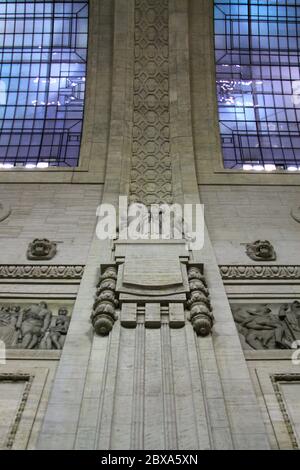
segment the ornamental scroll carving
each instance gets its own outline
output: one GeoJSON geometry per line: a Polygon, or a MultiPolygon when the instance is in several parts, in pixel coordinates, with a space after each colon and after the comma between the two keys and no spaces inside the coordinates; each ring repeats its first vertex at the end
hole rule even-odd
{"type": "Polygon", "coordinates": [[[188,268],[188,276],[190,291],[189,297],[187,302],[187,306],[190,311],[190,320],[197,335],[205,337],[211,333],[214,322],[214,318],[212,313],[212,309],[209,296],[209,292],[207,288],[206,280],[199,267],[193,266],[188,268]]]}
{"type": "Polygon", "coordinates": [[[37,265],[39,266],[31,265],[0,265],[0,279],[42,279],[69,280],[80,280],[83,275],[85,266],[81,265],[75,266],[77,265],[37,265]]]}
{"type": "Polygon", "coordinates": [[[117,318],[116,313],[116,309],[119,305],[116,295],[117,267],[115,266],[105,266],[97,288],[96,298],[93,309],[91,320],[96,333],[101,336],[107,336],[111,331],[117,318]]]}
{"type": "Polygon", "coordinates": [[[288,265],[284,266],[280,265],[273,265],[269,266],[265,265],[224,265],[220,267],[220,272],[223,280],[225,281],[252,280],[300,280],[300,266],[296,265],[288,265]]]}
{"type": "Polygon", "coordinates": [[[130,188],[130,202],[139,202],[148,206],[152,204],[167,203],[172,203],[172,178],[170,152],[170,129],[169,124],[170,118],[169,101],[169,23],[168,0],[135,0],[135,47],[134,80],[133,141],[132,162],[130,188]]]}
{"type": "Polygon", "coordinates": [[[295,342],[300,341],[300,302],[295,301],[291,303],[277,304],[238,304],[232,305],[232,311],[243,346],[248,349],[260,350],[287,349],[293,349],[295,342]]]}
{"type": "Polygon", "coordinates": [[[59,350],[63,349],[70,322],[70,318],[68,315],[68,309],[64,307],[59,308],[57,315],[53,315],[46,302],[39,302],[41,303],[22,306],[23,305],[16,305],[6,304],[0,305],[0,340],[4,342],[7,348],[12,349],[25,349],[30,350],[34,349],[55,350],[59,350]]]}

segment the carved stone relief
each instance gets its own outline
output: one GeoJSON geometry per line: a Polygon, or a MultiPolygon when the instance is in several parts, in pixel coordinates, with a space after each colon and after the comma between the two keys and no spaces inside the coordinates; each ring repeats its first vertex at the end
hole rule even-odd
{"type": "Polygon", "coordinates": [[[291,211],[291,215],[294,220],[299,223],[300,223],[300,206],[296,207],[294,207],[291,211]]]}
{"type": "Polygon", "coordinates": [[[14,349],[30,349],[60,350],[63,348],[70,322],[70,318],[68,315],[68,309],[64,307],[58,308],[58,315],[53,315],[46,302],[39,302],[41,303],[22,306],[7,304],[0,305],[0,340],[4,342],[7,348],[14,349]]]}
{"type": "Polygon", "coordinates": [[[8,218],[11,213],[11,209],[10,205],[2,202],[0,202],[0,222],[1,222],[8,218]]]}
{"type": "Polygon", "coordinates": [[[35,239],[31,244],[30,242],[27,252],[27,259],[30,260],[36,261],[41,260],[50,260],[54,258],[57,252],[57,244],[54,242],[50,241],[46,239],[35,239]]]}
{"type": "Polygon", "coordinates": [[[83,275],[85,266],[81,265],[40,265],[36,266],[32,265],[0,265],[0,279],[42,279],[69,280],[80,280],[83,275]]]}
{"type": "Polygon", "coordinates": [[[99,282],[95,301],[93,311],[91,316],[91,320],[96,333],[101,336],[107,336],[112,329],[116,319],[116,307],[118,307],[118,301],[116,297],[117,266],[109,266],[104,268],[104,271],[99,282]]]}
{"type": "MultiPolygon", "coordinates": [[[[130,260],[130,246],[123,253],[124,245],[117,243],[115,254],[118,261],[118,266],[102,266],[102,275],[99,283],[91,319],[95,332],[101,336],[107,336],[111,331],[116,320],[119,319],[122,327],[129,328],[136,328],[138,324],[150,329],[157,328],[167,325],[172,329],[183,328],[189,319],[197,335],[206,336],[211,333],[214,321],[206,282],[202,272],[203,265],[188,264],[187,255],[182,241],[182,257],[178,256],[181,252],[177,252],[177,261],[167,257],[167,248],[174,250],[172,245],[165,244],[161,246],[157,243],[155,255],[160,252],[159,248],[164,248],[165,261],[162,254],[156,258],[152,250],[153,258],[140,257],[130,260]]],[[[131,246],[138,252],[138,245],[131,246]]]]}
{"type": "Polygon", "coordinates": [[[172,203],[172,176],[170,154],[170,132],[169,123],[170,119],[169,102],[169,22],[168,0],[135,0],[135,48],[134,81],[133,139],[133,146],[130,191],[130,202],[138,202],[143,203],[147,206],[156,203],[172,203]]]}
{"type": "Polygon", "coordinates": [[[258,240],[253,243],[249,244],[247,244],[246,248],[246,252],[249,257],[250,258],[255,261],[275,261],[276,259],[276,253],[273,246],[272,245],[269,241],[264,241],[258,240]]]}
{"type": "Polygon", "coordinates": [[[214,320],[212,309],[209,297],[209,292],[207,288],[206,280],[199,267],[192,266],[188,268],[188,275],[190,291],[189,298],[187,302],[187,305],[190,311],[190,320],[197,335],[202,336],[208,336],[211,332],[213,326],[214,320]]]}
{"type": "Polygon", "coordinates": [[[285,349],[293,349],[295,342],[300,340],[300,302],[296,301],[291,303],[279,304],[232,304],[232,311],[240,336],[243,346],[248,349],[260,350],[285,349]]]}
{"type": "Polygon", "coordinates": [[[220,271],[223,281],[255,280],[281,280],[285,281],[294,280],[300,280],[300,266],[296,265],[285,265],[287,266],[277,265],[224,265],[220,267],[220,271]]]}

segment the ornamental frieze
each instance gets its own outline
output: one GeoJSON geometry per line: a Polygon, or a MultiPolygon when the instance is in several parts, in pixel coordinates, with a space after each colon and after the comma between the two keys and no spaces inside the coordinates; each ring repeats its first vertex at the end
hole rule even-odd
{"type": "Polygon", "coordinates": [[[298,265],[228,265],[223,265],[219,267],[220,271],[223,281],[254,280],[300,280],[300,266],[298,265]]]}
{"type": "Polygon", "coordinates": [[[81,280],[84,272],[84,265],[37,265],[39,266],[31,265],[0,265],[0,279],[42,279],[69,280],[81,280]]]}

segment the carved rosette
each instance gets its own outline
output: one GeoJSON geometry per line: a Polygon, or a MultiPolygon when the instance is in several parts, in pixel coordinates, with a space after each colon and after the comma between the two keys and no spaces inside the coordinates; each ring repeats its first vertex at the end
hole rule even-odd
{"type": "Polygon", "coordinates": [[[116,309],[119,304],[116,295],[117,267],[115,266],[109,266],[104,271],[97,287],[96,299],[94,305],[91,320],[96,333],[101,336],[108,336],[116,320],[116,309]]]}
{"type": "Polygon", "coordinates": [[[205,279],[201,271],[198,267],[190,267],[188,270],[188,276],[190,291],[189,297],[187,302],[187,306],[190,312],[190,320],[197,335],[204,337],[210,335],[214,322],[214,318],[212,313],[212,309],[209,296],[209,293],[205,279]]]}

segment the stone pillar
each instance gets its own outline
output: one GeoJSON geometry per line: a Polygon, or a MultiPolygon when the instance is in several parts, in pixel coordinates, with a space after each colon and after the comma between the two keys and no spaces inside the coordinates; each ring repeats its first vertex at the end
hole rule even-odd
{"type": "MultiPolygon", "coordinates": [[[[40,449],[229,449],[269,448],[266,433],[210,240],[206,230],[204,248],[199,251],[186,250],[186,240],[150,241],[100,241],[95,237],[91,247],[90,254],[41,433],[39,444],[40,449]]],[[[174,202],[200,204],[196,175],[191,118],[189,62],[189,0],[114,0],[114,54],[111,117],[105,188],[102,202],[110,202],[117,207],[119,195],[128,195],[130,200],[146,204],[174,202]]]]}

